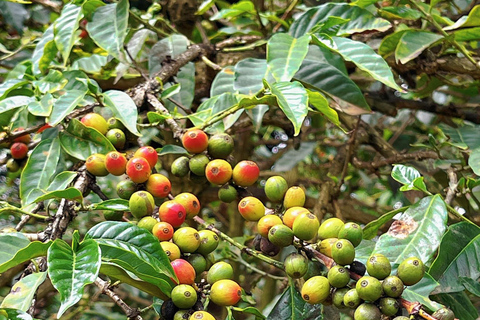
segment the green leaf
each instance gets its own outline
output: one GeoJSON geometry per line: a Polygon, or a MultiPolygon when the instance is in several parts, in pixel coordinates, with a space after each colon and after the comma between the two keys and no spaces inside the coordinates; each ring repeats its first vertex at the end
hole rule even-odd
{"type": "Polygon", "coordinates": [[[407,30],[403,30],[397,31],[391,34],[384,37],[378,49],[378,54],[379,54],[384,57],[385,57],[395,52],[396,49],[400,40],[404,34],[410,30],[411,29],[405,29],[407,30]]]}
{"type": "Polygon", "coordinates": [[[457,280],[462,276],[477,280],[480,276],[480,227],[467,222],[461,222],[450,226],[448,230],[444,235],[441,242],[438,255],[431,267],[429,272],[441,285],[434,293],[446,293],[462,291],[465,289],[462,283],[457,280]]]}
{"type": "Polygon", "coordinates": [[[109,140],[97,130],[86,126],[76,119],[72,119],[65,130],[61,132],[59,136],[62,147],[69,155],[81,160],[85,160],[92,154],[97,153],[106,154],[111,151],[115,151],[115,149],[109,140]]]}
{"type": "Polygon", "coordinates": [[[254,307],[244,307],[246,308],[233,307],[232,310],[244,313],[246,313],[254,315],[256,320],[259,319],[264,320],[262,319],[266,319],[266,318],[259,310],[254,307]]]}
{"type": "Polygon", "coordinates": [[[372,13],[365,9],[345,3],[328,3],[312,8],[307,11],[294,21],[290,29],[289,33],[293,36],[297,38],[307,33],[318,24],[323,22],[332,16],[350,20],[339,27],[337,35],[341,36],[356,33],[360,33],[369,30],[385,31],[391,28],[391,24],[386,20],[374,17],[372,13]]]}
{"type": "Polygon", "coordinates": [[[37,44],[33,53],[32,58],[32,67],[34,74],[38,74],[42,73],[46,71],[48,67],[55,57],[58,51],[54,39],[54,24],[51,24],[44,33],[37,44]]]}
{"type": "Polygon", "coordinates": [[[287,172],[292,169],[300,162],[306,159],[310,155],[311,155],[317,144],[316,142],[302,142],[298,150],[290,149],[281,156],[274,164],[272,168],[272,172],[287,172]]]}
{"type": "Polygon", "coordinates": [[[0,319],[3,320],[31,320],[33,319],[29,314],[22,311],[16,309],[4,308],[0,308],[0,319]]]}
{"type": "Polygon", "coordinates": [[[417,20],[421,18],[422,16],[421,12],[415,9],[410,8],[405,6],[393,6],[389,7],[383,7],[382,9],[378,10],[379,14],[384,18],[392,20],[396,19],[409,20],[417,20]]]}
{"type": "Polygon", "coordinates": [[[36,293],[38,287],[45,281],[47,274],[46,272],[39,272],[30,274],[20,280],[13,285],[10,292],[3,300],[0,306],[0,308],[10,308],[17,309],[22,311],[27,312],[31,305],[34,297],[36,293]]]}
{"type": "Polygon", "coordinates": [[[0,266],[3,266],[4,263],[12,259],[17,251],[21,250],[21,249],[26,247],[31,242],[23,234],[19,233],[6,233],[4,234],[0,234],[0,266]]]}
{"type": "Polygon", "coordinates": [[[183,147],[175,145],[166,145],[162,147],[158,154],[160,155],[171,154],[188,154],[188,151],[183,148],[183,147]]]}
{"type": "Polygon", "coordinates": [[[34,101],[35,101],[35,97],[21,96],[13,96],[7,98],[0,101],[0,126],[5,126],[9,124],[11,118],[19,107],[25,106],[34,101]]]}
{"type": "Polygon", "coordinates": [[[477,320],[479,315],[476,307],[472,303],[468,295],[464,292],[457,292],[459,293],[439,294],[434,296],[435,300],[449,307],[454,313],[456,319],[467,320],[477,320]]]}
{"type": "Polygon", "coordinates": [[[84,239],[93,239],[98,242],[101,249],[103,261],[115,263],[126,270],[133,273],[142,280],[158,286],[168,297],[174,285],[173,279],[177,279],[169,260],[160,245],[157,239],[147,230],[128,223],[107,221],[98,224],[89,230],[84,239]]]}
{"type": "Polygon", "coordinates": [[[10,92],[25,85],[29,83],[28,81],[20,79],[12,79],[4,81],[1,85],[0,83],[0,99],[4,99],[10,92]]]}
{"type": "Polygon", "coordinates": [[[391,173],[392,178],[397,181],[404,185],[411,187],[413,190],[414,186],[413,184],[416,179],[421,177],[420,173],[414,168],[409,166],[403,165],[394,165],[394,167],[391,173]]]}
{"type": "Polygon", "coordinates": [[[323,43],[342,56],[347,61],[351,61],[361,70],[365,71],[375,79],[383,83],[388,86],[401,92],[405,91],[396,84],[392,71],[386,61],[380,56],[369,46],[359,41],[355,41],[347,38],[336,37],[332,37],[333,43],[327,40],[323,41],[323,43]]]}
{"type": "Polygon", "coordinates": [[[294,127],[294,135],[296,136],[300,133],[301,127],[305,118],[308,113],[308,96],[306,90],[300,82],[295,81],[293,82],[278,82],[271,85],[271,93],[276,96],[278,104],[287,117],[292,123],[294,127]]]}
{"type": "Polygon", "coordinates": [[[298,72],[295,74],[294,79],[299,81],[306,87],[310,89],[320,91],[326,94],[336,102],[336,109],[339,109],[349,114],[356,115],[368,113],[370,109],[364,97],[362,92],[358,87],[345,73],[328,63],[323,62],[321,50],[315,46],[311,46],[308,54],[298,72]]]}
{"type": "Polygon", "coordinates": [[[404,33],[399,41],[397,46],[395,50],[395,58],[397,62],[404,64],[414,59],[420,55],[424,50],[443,38],[443,36],[434,33],[423,31],[417,31],[409,30],[404,33]]]}
{"type": "Polygon", "coordinates": [[[468,164],[471,168],[474,173],[478,176],[480,176],[480,148],[477,148],[473,150],[472,151],[469,158],[468,159],[468,164]]]}
{"type": "Polygon", "coordinates": [[[460,282],[465,288],[467,290],[478,297],[480,297],[480,284],[478,281],[468,277],[459,277],[459,280],[460,282]]]}
{"type": "Polygon", "coordinates": [[[402,298],[407,299],[405,300],[420,302],[424,306],[431,310],[432,312],[442,307],[442,306],[435,302],[430,300],[429,296],[435,288],[439,286],[438,282],[433,279],[430,274],[426,273],[425,274],[422,280],[416,284],[412,286],[407,286],[402,294],[402,298]]]}
{"type": "Polygon", "coordinates": [[[62,199],[75,200],[79,202],[83,202],[83,197],[81,191],[73,187],[66,188],[68,189],[62,190],[52,191],[38,197],[33,201],[35,202],[39,202],[51,199],[62,199]]]}
{"type": "Polygon", "coordinates": [[[340,127],[342,127],[341,126],[337,112],[329,106],[328,100],[324,97],[324,95],[317,91],[315,91],[307,90],[309,100],[309,104],[313,106],[314,108],[323,114],[323,116],[336,125],[340,127]]]}
{"type": "Polygon", "coordinates": [[[460,28],[472,27],[476,27],[480,26],[480,5],[476,5],[469,11],[468,16],[463,16],[454,23],[453,25],[442,28],[445,30],[454,30],[460,28]]]}
{"type": "Polygon", "coordinates": [[[120,2],[108,4],[104,6],[98,7],[93,15],[92,21],[87,24],[87,30],[90,36],[96,44],[118,60],[123,61],[124,53],[123,45],[127,33],[129,9],[129,1],[125,0],[121,0],[120,2]]]}
{"type": "Polygon", "coordinates": [[[234,78],[235,72],[233,66],[226,66],[216,75],[211,85],[210,94],[211,97],[219,95],[226,92],[230,92],[235,93],[234,84],[235,76],[234,78]]]}
{"type": "Polygon", "coordinates": [[[60,52],[62,56],[64,66],[66,65],[71,51],[75,42],[77,39],[76,32],[79,27],[79,23],[83,16],[82,9],[81,7],[71,3],[64,5],[61,13],[59,18],[55,20],[54,27],[54,39],[56,46],[60,52]]]}
{"type": "Polygon", "coordinates": [[[248,114],[247,115],[252,119],[253,128],[255,133],[258,133],[261,127],[263,118],[265,114],[269,109],[269,106],[264,104],[259,104],[261,105],[257,105],[253,108],[244,111],[248,114]]]}
{"type": "Polygon", "coordinates": [[[213,21],[221,19],[227,19],[236,17],[246,13],[249,14],[253,14],[255,13],[255,9],[254,5],[251,1],[247,0],[242,0],[237,3],[233,4],[230,8],[223,9],[214,14],[214,15],[209,19],[213,21]]]}
{"type": "Polygon", "coordinates": [[[77,172],[71,171],[65,171],[60,173],[56,176],[55,177],[46,190],[47,191],[53,191],[62,190],[66,188],[73,180],[77,175],[77,172]]]}
{"type": "Polygon", "coordinates": [[[363,8],[368,7],[370,5],[374,4],[378,2],[378,0],[357,0],[350,3],[353,6],[357,6],[363,8]]]}
{"type": "Polygon", "coordinates": [[[436,195],[423,198],[409,208],[393,223],[388,232],[379,237],[374,253],[380,253],[385,255],[390,261],[394,268],[407,258],[415,256],[422,260],[427,265],[434,256],[441,240],[441,238],[446,229],[447,220],[448,216],[445,204],[440,195],[436,195]]]}
{"type": "Polygon", "coordinates": [[[63,75],[62,73],[56,70],[49,70],[49,73],[44,77],[37,81],[33,81],[33,85],[37,87],[40,92],[45,93],[52,93],[61,89],[65,86],[68,81],[63,75]]]}
{"type": "Polygon", "coordinates": [[[111,109],[115,117],[121,121],[130,132],[138,136],[142,135],[138,132],[137,127],[138,112],[137,107],[131,98],[125,92],[116,90],[109,90],[103,94],[104,103],[107,107],[111,109]]]}
{"type": "Polygon", "coordinates": [[[465,125],[461,127],[454,128],[446,125],[439,125],[444,134],[450,138],[454,143],[473,149],[480,148],[480,140],[478,137],[479,127],[471,125],[465,125]]]}
{"type": "Polygon", "coordinates": [[[480,38],[480,27],[476,27],[472,28],[469,28],[457,30],[453,33],[454,37],[456,41],[472,41],[479,40],[480,38]]]}
{"type": "Polygon", "coordinates": [[[363,239],[359,245],[355,248],[355,260],[362,262],[365,265],[367,261],[373,252],[375,248],[376,242],[372,240],[369,240],[363,239]]]}
{"type": "MultiPolygon", "coordinates": [[[[189,62],[184,66],[181,69],[174,78],[176,82],[181,85],[179,93],[172,95],[171,99],[179,103],[183,106],[188,109],[190,108],[194,98],[195,88],[195,66],[193,62],[189,62]]],[[[165,105],[169,110],[173,110],[176,108],[176,104],[168,100],[165,100],[165,105]]],[[[167,83],[163,88],[168,88],[173,84],[167,83]]]]}
{"type": "Polygon", "coordinates": [[[135,60],[139,54],[145,43],[148,37],[154,33],[150,30],[144,29],[140,29],[133,34],[129,41],[127,45],[127,49],[130,55],[127,55],[126,58],[129,63],[119,63],[115,69],[116,73],[115,84],[120,79],[121,79],[132,63],[130,56],[135,60]]]}
{"type": "Polygon", "coordinates": [[[96,73],[100,72],[103,66],[105,66],[108,61],[108,56],[101,54],[94,54],[88,57],[83,57],[76,60],[72,63],[72,69],[76,69],[84,71],[90,73],[96,73]]]}
{"type": "Polygon", "coordinates": [[[29,194],[35,189],[47,189],[51,179],[55,173],[60,156],[60,143],[58,138],[53,139],[49,139],[41,141],[32,152],[21,174],[20,187],[20,196],[22,200],[22,204],[25,205],[30,203],[35,199],[30,199],[29,194]]]}
{"type": "Polygon", "coordinates": [[[181,84],[177,83],[177,84],[171,86],[165,89],[161,92],[161,99],[167,99],[180,92],[181,88],[181,84]]]}
{"type": "Polygon", "coordinates": [[[215,4],[215,0],[204,0],[200,5],[198,8],[197,12],[194,14],[198,15],[202,15],[206,12],[215,4]]]}
{"type": "Polygon", "coordinates": [[[263,79],[267,79],[268,83],[273,83],[273,78],[268,70],[267,60],[263,59],[248,58],[239,62],[235,65],[234,72],[234,83],[233,87],[235,91],[237,91],[242,94],[248,95],[252,95],[256,93],[263,88],[263,79]]]}
{"type": "Polygon", "coordinates": [[[166,116],[157,112],[153,112],[149,111],[151,112],[147,112],[147,116],[149,123],[162,123],[166,120],[165,119],[171,118],[171,116],[166,116]]]}
{"type": "Polygon", "coordinates": [[[277,82],[285,82],[290,81],[301,65],[307,53],[310,40],[310,35],[305,35],[297,39],[285,33],[277,33],[270,38],[267,44],[267,58],[268,70],[270,71],[277,82]]]}
{"type": "Polygon", "coordinates": [[[98,275],[101,263],[101,252],[99,246],[95,240],[85,240],[80,243],[76,243],[75,236],[71,247],[63,240],[59,239],[55,240],[49,249],[47,257],[48,269],[48,274],[53,286],[59,291],[61,304],[60,308],[57,314],[57,320],[61,317],[67,309],[75,304],[81,299],[85,286],[95,281],[98,275]]]}
{"type": "Polygon", "coordinates": [[[403,213],[403,211],[399,211],[393,210],[384,214],[378,218],[368,223],[363,229],[363,238],[366,239],[370,240],[374,238],[377,234],[379,228],[392,219],[396,215],[400,213],[403,213]]]}
{"type": "Polygon", "coordinates": [[[267,320],[289,319],[294,320],[305,320],[303,317],[303,313],[305,302],[293,284],[290,284],[286,289],[270,313],[267,318],[267,320]]]}
{"type": "Polygon", "coordinates": [[[93,204],[92,209],[93,210],[103,210],[122,211],[129,211],[129,201],[124,199],[109,199],[96,204],[93,204]]]}
{"type": "Polygon", "coordinates": [[[168,57],[173,59],[182,53],[186,51],[189,44],[188,38],[183,35],[174,34],[174,35],[163,39],[156,43],[152,48],[149,55],[149,60],[148,64],[150,77],[154,77],[162,68],[162,62],[168,57]]]}
{"type": "Polygon", "coordinates": [[[58,124],[81,103],[85,96],[87,92],[86,86],[84,90],[71,90],[67,91],[67,92],[54,102],[53,108],[50,116],[48,120],[51,126],[55,126],[58,124]]]}
{"type": "Polygon", "coordinates": [[[48,249],[52,243],[51,241],[45,242],[35,241],[31,242],[23,236],[21,238],[8,236],[12,234],[2,234],[0,237],[0,244],[3,249],[0,252],[0,273],[2,273],[13,267],[37,257],[46,256],[48,249]]]}

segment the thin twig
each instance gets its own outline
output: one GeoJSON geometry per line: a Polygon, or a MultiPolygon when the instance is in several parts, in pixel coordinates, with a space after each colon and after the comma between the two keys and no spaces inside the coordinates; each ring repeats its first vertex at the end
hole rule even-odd
{"type": "Polygon", "coordinates": [[[132,308],[125,303],[111,288],[110,290],[109,283],[105,281],[98,277],[95,281],[95,284],[101,289],[102,293],[103,293],[110,297],[123,311],[127,316],[128,319],[142,320],[142,317],[140,316],[140,312],[137,308],[132,308]]]}

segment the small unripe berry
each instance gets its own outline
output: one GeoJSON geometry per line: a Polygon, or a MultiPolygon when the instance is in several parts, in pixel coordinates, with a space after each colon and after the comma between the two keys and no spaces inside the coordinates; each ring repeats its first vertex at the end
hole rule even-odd
{"type": "Polygon", "coordinates": [[[126,129],[122,122],[118,119],[113,117],[107,120],[107,122],[109,129],[117,129],[122,130],[122,131],[126,129]]]}
{"type": "Polygon", "coordinates": [[[146,190],[151,193],[154,197],[160,198],[164,198],[167,197],[171,190],[171,183],[169,179],[163,175],[161,174],[151,174],[148,179],[146,183],[146,190]]]}
{"type": "Polygon", "coordinates": [[[207,269],[207,262],[206,258],[203,255],[196,253],[192,254],[191,254],[187,257],[187,261],[193,266],[197,276],[203,272],[207,269]]]}
{"type": "Polygon", "coordinates": [[[283,204],[285,209],[287,209],[293,207],[303,207],[305,203],[306,197],[305,193],[303,189],[297,186],[293,186],[288,189],[285,194],[283,204]]]}
{"type": "Polygon", "coordinates": [[[156,219],[151,216],[146,216],[141,219],[140,220],[137,225],[138,227],[143,228],[147,230],[152,233],[153,233],[153,229],[154,227],[158,222],[156,219]]]}
{"type": "Polygon", "coordinates": [[[378,306],[381,312],[385,315],[390,316],[394,316],[398,311],[400,307],[400,306],[397,300],[393,298],[389,297],[380,299],[378,306]]]}
{"type": "Polygon", "coordinates": [[[282,224],[278,224],[270,228],[268,235],[268,240],[274,244],[275,245],[281,247],[285,247],[291,245],[293,241],[294,235],[292,230],[286,226],[282,224]]]}
{"type": "Polygon", "coordinates": [[[379,309],[374,305],[370,303],[363,303],[355,310],[354,317],[355,320],[380,320],[381,318],[381,313],[379,309]]]}
{"type": "Polygon", "coordinates": [[[219,243],[219,238],[217,234],[212,231],[208,230],[199,230],[198,233],[200,237],[200,244],[196,252],[200,253],[206,256],[207,255],[212,252],[216,249],[219,243]]]}
{"type": "Polygon", "coordinates": [[[97,176],[105,176],[109,174],[105,166],[105,155],[101,154],[93,154],[88,157],[85,164],[86,166],[87,171],[89,171],[92,175],[97,176]]]}
{"type": "Polygon", "coordinates": [[[308,270],[308,259],[304,256],[300,254],[296,253],[291,253],[293,254],[288,255],[285,260],[284,263],[285,272],[292,278],[296,279],[300,278],[304,276],[308,270]]]}
{"type": "Polygon", "coordinates": [[[139,157],[144,158],[152,169],[154,168],[158,160],[158,154],[156,150],[152,147],[150,146],[140,147],[134,154],[134,157],[139,157]]]}
{"type": "Polygon", "coordinates": [[[20,165],[19,164],[16,160],[11,158],[11,159],[8,160],[6,164],[6,167],[9,172],[16,172],[20,169],[20,165]]]}
{"type": "Polygon", "coordinates": [[[317,243],[318,249],[321,253],[331,258],[332,258],[332,249],[338,240],[337,238],[329,238],[327,239],[321,240],[321,241],[317,243]]]}
{"type": "Polygon", "coordinates": [[[167,222],[175,228],[179,227],[185,220],[186,216],[186,212],[184,207],[178,202],[173,200],[163,202],[159,209],[159,217],[161,221],[167,222]]]}
{"type": "Polygon", "coordinates": [[[383,290],[386,295],[390,297],[397,298],[401,296],[404,290],[404,285],[402,281],[396,276],[389,276],[383,280],[382,285],[383,290]]]}
{"type": "Polygon", "coordinates": [[[183,135],[182,140],[182,145],[188,152],[196,154],[200,153],[206,150],[208,146],[208,137],[205,132],[199,129],[190,129],[183,135]]]}
{"type": "Polygon", "coordinates": [[[245,160],[238,163],[234,168],[232,174],[233,180],[237,186],[247,187],[253,185],[258,179],[260,172],[258,165],[254,161],[245,160]]]}
{"type": "Polygon", "coordinates": [[[106,121],[101,115],[94,113],[90,113],[82,117],[81,121],[85,126],[93,128],[97,130],[104,135],[107,133],[108,129],[108,125],[106,121]]]}
{"type": "Polygon", "coordinates": [[[344,222],[341,220],[337,218],[332,218],[325,220],[320,226],[318,232],[318,236],[321,240],[329,238],[338,238],[338,236],[340,229],[344,226],[344,222]]]}
{"type": "Polygon", "coordinates": [[[202,154],[198,154],[194,156],[189,160],[189,167],[191,172],[198,176],[205,176],[205,171],[207,166],[210,161],[208,157],[206,155],[202,154]]]}
{"type": "Polygon", "coordinates": [[[341,239],[337,240],[332,248],[332,257],[335,261],[338,264],[343,265],[347,265],[351,264],[354,260],[355,256],[355,249],[351,243],[351,242],[345,239],[341,239]]]}
{"type": "Polygon", "coordinates": [[[210,293],[210,297],[211,301],[218,305],[223,306],[230,306],[234,305],[241,299],[242,291],[241,287],[233,280],[223,279],[225,280],[220,280],[216,282],[212,285],[210,293]]]}
{"type": "Polygon", "coordinates": [[[196,311],[190,316],[189,320],[215,320],[215,318],[209,313],[205,311],[196,311]]]}
{"type": "Polygon", "coordinates": [[[217,134],[211,137],[208,142],[208,153],[212,158],[217,159],[226,159],[230,155],[234,148],[234,141],[231,136],[225,133],[220,133],[222,134],[217,134]]]}
{"type": "Polygon", "coordinates": [[[173,161],[173,162],[171,166],[171,171],[174,176],[181,177],[185,177],[189,172],[190,171],[189,166],[189,160],[186,156],[182,156],[173,161]]]}
{"type": "Polygon", "coordinates": [[[373,277],[369,276],[364,276],[357,281],[356,285],[356,289],[359,297],[364,300],[373,302],[379,299],[383,292],[382,286],[381,282],[377,279],[373,277]]]}
{"type": "Polygon", "coordinates": [[[136,191],[137,191],[137,187],[135,183],[133,181],[129,180],[123,180],[118,183],[116,189],[117,194],[120,198],[124,199],[129,200],[132,194],[136,191]]]}
{"type": "Polygon", "coordinates": [[[350,279],[350,273],[344,267],[339,265],[335,265],[329,270],[327,278],[328,278],[329,282],[333,287],[340,288],[344,287],[349,283],[350,279]]]}
{"type": "Polygon", "coordinates": [[[196,229],[189,227],[182,227],[175,231],[173,237],[173,242],[179,247],[182,252],[186,253],[190,253],[195,252],[198,248],[200,244],[200,237],[196,229]]]}
{"type": "Polygon", "coordinates": [[[191,307],[196,303],[197,299],[197,294],[194,288],[188,285],[183,284],[177,286],[172,289],[171,296],[172,300],[176,306],[180,308],[187,309],[191,307]]]}
{"type": "Polygon", "coordinates": [[[295,220],[300,214],[305,213],[310,213],[309,210],[303,207],[291,207],[285,211],[283,218],[283,223],[290,228],[293,228],[293,225],[295,220]]]}
{"type": "Polygon", "coordinates": [[[345,294],[349,291],[349,288],[338,288],[340,289],[336,289],[332,296],[332,301],[335,306],[340,309],[345,308],[346,308],[345,304],[344,303],[344,298],[345,294]]]}
{"type": "Polygon", "coordinates": [[[372,254],[367,261],[366,265],[366,269],[369,275],[381,280],[385,279],[386,277],[390,275],[391,271],[391,266],[390,262],[387,257],[381,254],[372,254]]]}
{"type": "Polygon", "coordinates": [[[111,129],[106,133],[106,137],[112,144],[116,149],[122,149],[125,147],[126,139],[125,133],[119,129],[111,129]]]}
{"type": "Polygon", "coordinates": [[[293,230],[295,236],[302,240],[308,241],[314,238],[317,234],[320,224],[316,216],[310,213],[302,213],[294,221],[292,230],[293,230]]]}
{"type": "Polygon", "coordinates": [[[344,296],[344,305],[349,308],[353,309],[360,305],[361,301],[362,301],[358,295],[358,293],[356,289],[354,288],[347,291],[347,292],[344,296]]]}
{"type": "Polygon", "coordinates": [[[21,142],[14,142],[10,148],[12,158],[18,160],[24,159],[27,156],[28,152],[28,147],[25,143],[21,142]]]}
{"type": "Polygon", "coordinates": [[[120,176],[126,172],[126,168],[127,160],[125,156],[120,153],[116,151],[112,151],[107,154],[105,158],[105,166],[108,172],[116,176],[120,176]]]}
{"type": "Polygon", "coordinates": [[[142,183],[148,180],[149,177],[151,173],[151,168],[148,162],[144,158],[138,157],[134,157],[127,162],[126,168],[126,172],[127,174],[133,182],[138,183],[142,183]]]}
{"type": "Polygon", "coordinates": [[[228,203],[232,202],[237,199],[238,194],[237,190],[232,186],[228,184],[227,184],[223,186],[218,190],[218,198],[223,202],[228,203]]]}
{"type": "Polygon", "coordinates": [[[415,257],[411,257],[404,260],[399,266],[397,270],[397,275],[402,281],[405,285],[410,286],[415,284],[419,282],[423,277],[425,273],[425,268],[423,262],[419,258],[415,257]]]}
{"type": "Polygon", "coordinates": [[[339,239],[345,239],[349,240],[356,248],[359,245],[363,238],[363,229],[357,223],[349,222],[345,224],[339,229],[338,236],[339,239]]]}

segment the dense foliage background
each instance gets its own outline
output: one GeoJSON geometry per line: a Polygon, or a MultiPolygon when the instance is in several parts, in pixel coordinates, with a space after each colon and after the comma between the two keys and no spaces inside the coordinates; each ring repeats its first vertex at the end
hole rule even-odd
{"type": "MultiPolygon", "coordinates": [[[[477,319],[480,299],[480,227],[480,179],[480,114],[478,110],[480,78],[478,47],[480,39],[480,6],[471,0],[391,1],[359,0],[351,2],[249,0],[237,1],[178,1],[14,0],[0,2],[0,108],[1,144],[31,133],[29,159],[17,170],[5,170],[10,157],[8,147],[0,150],[0,223],[6,232],[0,236],[0,283],[1,317],[16,319],[38,318],[55,319],[60,311],[63,319],[123,319],[138,307],[144,319],[158,318],[161,292],[145,285],[161,281],[144,277],[124,264],[110,262],[115,255],[104,238],[81,240],[91,228],[105,220],[103,210],[128,211],[125,201],[117,198],[115,187],[121,178],[90,176],[82,165],[90,154],[115,150],[111,143],[97,131],[86,127],[76,119],[93,110],[108,118],[114,116],[125,125],[130,148],[148,144],[159,149],[160,161],[157,168],[172,180],[172,194],[191,191],[201,200],[203,218],[242,245],[252,246],[255,224],[244,220],[237,212],[237,205],[218,202],[216,186],[170,175],[170,165],[179,156],[187,153],[178,141],[185,128],[196,126],[210,133],[227,132],[235,138],[234,160],[252,159],[262,168],[260,181],[248,191],[275,210],[265,197],[262,183],[272,175],[283,175],[290,185],[304,186],[307,196],[306,206],[320,219],[334,216],[364,225],[364,240],[357,250],[357,259],[364,262],[373,251],[387,255],[395,268],[406,256],[417,255],[427,266],[427,274],[421,282],[405,291],[403,297],[432,313],[443,305],[451,308],[459,320],[477,319]],[[88,252],[87,262],[64,272],[71,272],[76,286],[58,285],[55,279],[56,264],[44,257],[64,251],[63,260],[88,252]],[[106,286],[105,275],[121,281],[115,288],[106,286]]],[[[214,257],[227,260],[234,266],[236,278],[260,313],[243,301],[233,313],[237,320],[249,317],[287,319],[350,319],[331,306],[307,306],[283,272],[222,241],[214,257]]],[[[285,249],[275,258],[280,261],[292,250],[285,249]]],[[[141,259],[128,247],[129,259],[141,259]]],[[[213,310],[220,317],[228,316],[224,309],[213,310]]],[[[435,319],[422,311],[420,318],[435,319]]]]}

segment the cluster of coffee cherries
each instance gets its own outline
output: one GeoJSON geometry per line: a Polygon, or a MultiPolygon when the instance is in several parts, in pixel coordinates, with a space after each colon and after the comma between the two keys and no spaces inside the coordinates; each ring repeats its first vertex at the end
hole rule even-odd
{"type": "MultiPolygon", "coordinates": [[[[12,143],[6,142],[1,144],[0,148],[9,148],[11,158],[6,161],[6,167],[9,172],[17,172],[26,164],[26,160],[28,153],[29,149],[28,145],[31,141],[30,133],[22,136],[15,138],[12,143]]],[[[7,132],[0,132],[0,139],[8,136],[7,132]]],[[[12,129],[12,133],[24,130],[20,127],[13,130],[12,129]]]]}
{"type": "Polygon", "coordinates": [[[122,150],[126,147],[128,138],[129,140],[135,139],[135,136],[131,135],[122,123],[117,119],[113,117],[106,120],[100,114],[96,113],[89,113],[82,117],[81,120],[82,124],[88,127],[95,129],[105,136],[112,144],[117,150],[122,150]]]}

